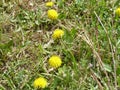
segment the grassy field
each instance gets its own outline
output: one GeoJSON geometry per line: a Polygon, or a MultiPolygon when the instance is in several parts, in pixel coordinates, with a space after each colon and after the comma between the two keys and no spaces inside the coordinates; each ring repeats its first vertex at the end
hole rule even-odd
{"type": "Polygon", "coordinates": [[[41,90],[120,90],[120,18],[115,15],[115,11],[120,5],[120,0],[53,0],[55,4],[51,7],[47,7],[45,0],[0,0],[0,90],[36,90],[33,84],[35,79],[40,77],[44,77],[47,81],[47,86],[41,90]],[[53,68],[49,65],[48,60],[53,55],[57,55],[61,58],[62,62],[61,66],[57,68],[53,68]],[[56,20],[52,20],[48,18],[47,13],[48,9],[54,9],[58,12],[59,16],[56,20]],[[56,40],[53,39],[52,35],[55,29],[63,29],[64,33],[63,37],[56,40]]]}

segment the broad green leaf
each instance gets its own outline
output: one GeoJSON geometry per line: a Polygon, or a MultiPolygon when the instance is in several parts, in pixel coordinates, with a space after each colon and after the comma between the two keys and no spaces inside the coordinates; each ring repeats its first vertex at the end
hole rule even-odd
{"type": "Polygon", "coordinates": [[[112,67],[109,65],[104,63],[103,66],[106,71],[111,72],[112,72],[112,67]]]}

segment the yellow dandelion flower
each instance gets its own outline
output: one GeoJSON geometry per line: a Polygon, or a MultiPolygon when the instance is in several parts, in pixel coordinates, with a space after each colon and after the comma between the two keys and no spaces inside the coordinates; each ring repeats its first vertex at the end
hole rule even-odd
{"type": "Polygon", "coordinates": [[[47,2],[46,5],[47,7],[51,7],[55,4],[52,2],[47,2]]]}
{"type": "Polygon", "coordinates": [[[62,37],[64,35],[64,31],[60,29],[55,29],[52,35],[53,39],[57,39],[62,37]]]}
{"type": "Polygon", "coordinates": [[[56,10],[52,9],[50,9],[49,11],[48,9],[47,15],[48,13],[48,18],[50,19],[54,19],[53,20],[58,18],[58,14],[56,10]]]}
{"type": "Polygon", "coordinates": [[[50,57],[49,61],[49,65],[54,68],[60,67],[62,63],[61,58],[58,56],[56,55],[52,55],[54,56],[50,57]]]}
{"type": "Polygon", "coordinates": [[[38,88],[36,89],[41,88],[45,88],[47,85],[47,80],[44,78],[40,77],[36,79],[33,84],[35,88],[38,88]]]}
{"type": "Polygon", "coordinates": [[[120,16],[120,8],[118,8],[115,10],[115,14],[118,16],[120,16]]]}

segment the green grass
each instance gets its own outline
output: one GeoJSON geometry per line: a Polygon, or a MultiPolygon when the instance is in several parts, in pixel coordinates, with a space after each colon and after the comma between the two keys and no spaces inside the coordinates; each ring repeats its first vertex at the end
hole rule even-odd
{"type": "Polygon", "coordinates": [[[65,0],[65,2],[58,0],[52,8],[56,9],[59,13],[59,19],[53,21],[48,19],[46,11],[51,8],[45,7],[45,2],[40,0],[22,0],[25,2],[18,2],[21,0],[1,0],[0,3],[0,90],[34,90],[33,84],[34,80],[40,76],[42,76],[46,78],[48,82],[48,86],[44,90],[120,90],[120,18],[115,16],[114,11],[119,6],[120,2],[119,0],[86,0],[88,1],[82,0],[65,0]],[[57,69],[52,70],[48,63],[49,57],[55,54],[60,56],[63,62],[61,67],[57,69]],[[59,40],[53,42],[52,33],[56,28],[60,28],[64,30],[65,34],[63,38],[59,40]],[[33,6],[30,6],[29,3],[33,3],[33,6]]]}

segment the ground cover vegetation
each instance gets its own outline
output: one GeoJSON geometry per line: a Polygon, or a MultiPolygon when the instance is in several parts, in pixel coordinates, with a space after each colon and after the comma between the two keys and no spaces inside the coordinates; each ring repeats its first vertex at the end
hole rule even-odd
{"type": "Polygon", "coordinates": [[[0,90],[38,90],[36,89],[45,90],[120,90],[120,0],[53,0],[49,1],[41,0],[0,0],[0,90]]]}

